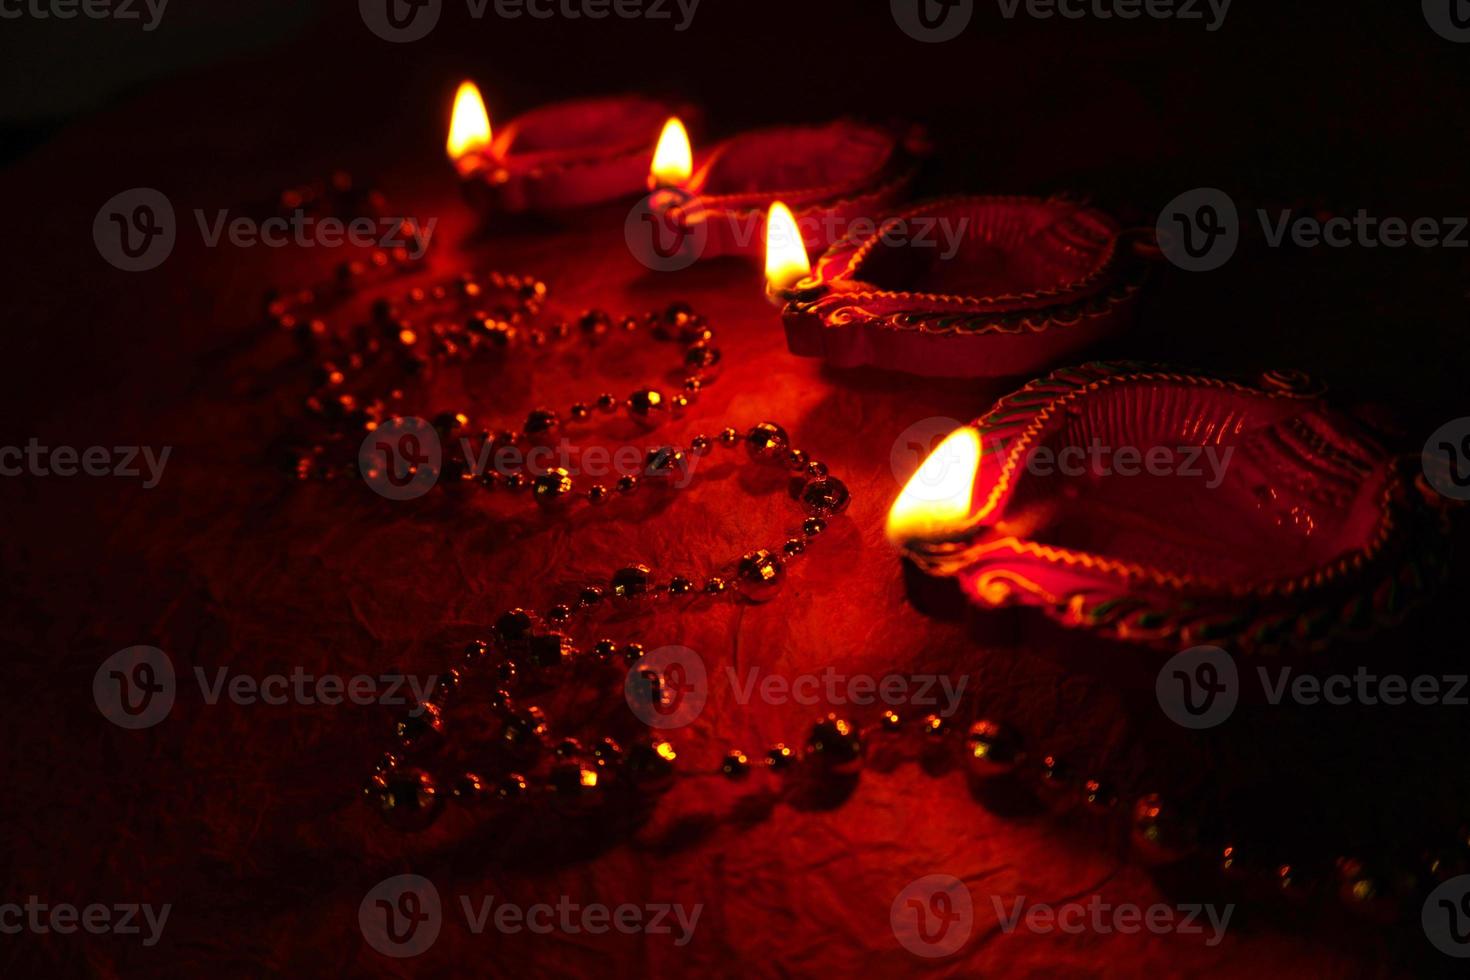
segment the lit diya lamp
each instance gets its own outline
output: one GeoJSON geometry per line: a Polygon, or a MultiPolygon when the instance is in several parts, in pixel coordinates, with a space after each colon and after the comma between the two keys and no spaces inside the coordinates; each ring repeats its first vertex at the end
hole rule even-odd
{"type": "Polygon", "coordinates": [[[702,237],[701,257],[740,255],[759,260],[768,210],[777,199],[786,203],[808,248],[820,251],[861,223],[872,224],[874,215],[883,213],[902,199],[929,147],[923,132],[917,128],[899,129],[846,120],[821,124],[775,127],[740,134],[715,146],[686,178],[663,186],[677,186],[684,199],[669,210],[670,219],[702,237]]]}
{"type": "Polygon", "coordinates": [[[692,109],[641,96],[612,96],[562,102],[530,110],[493,133],[483,99],[474,82],[464,81],[454,97],[446,147],[468,197],[479,208],[510,213],[563,211],[632,197],[643,192],[660,125],[676,114],[689,119],[692,109]]]}
{"type": "Polygon", "coordinates": [[[944,439],[906,484],[890,511],[886,532],[910,563],[929,577],[952,580],[972,604],[982,607],[1032,606],[1064,625],[1171,651],[1209,642],[1241,652],[1320,648],[1338,637],[1358,636],[1394,622],[1443,580],[1449,556],[1446,504],[1399,455],[1386,451],[1354,419],[1329,407],[1309,380],[1295,373],[1271,373],[1249,384],[1132,363],[1097,363],[1059,370],[1000,400],[988,414],[944,439]]]}
{"type": "Polygon", "coordinates": [[[789,349],[799,356],[821,357],[839,368],[870,365],[926,376],[1000,377],[1031,373],[1094,343],[1126,323],[1148,271],[1147,249],[1133,246],[1114,219],[1099,210],[1064,198],[955,197],[912,206],[881,219],[865,233],[853,232],[823,253],[811,275],[774,291],[781,301],[789,349]]]}

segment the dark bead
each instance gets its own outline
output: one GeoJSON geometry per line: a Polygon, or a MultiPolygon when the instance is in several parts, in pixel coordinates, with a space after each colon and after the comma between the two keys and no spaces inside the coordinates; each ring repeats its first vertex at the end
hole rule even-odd
{"type": "Polygon", "coordinates": [[[950,722],[945,716],[935,713],[931,713],[922,720],[921,731],[926,740],[933,742],[942,742],[952,731],[952,726],[950,722]]]}
{"type": "Polygon", "coordinates": [[[651,419],[660,416],[668,406],[664,395],[656,389],[640,389],[632,394],[629,399],[629,410],[636,417],[643,419],[651,419]]]}
{"type": "Polygon", "coordinates": [[[804,470],[805,476],[809,479],[819,479],[828,476],[828,467],[823,462],[812,460],[807,462],[804,470]]]}
{"type": "Polygon", "coordinates": [[[505,645],[519,645],[528,640],[536,625],[536,620],[532,613],[524,609],[516,608],[505,613],[497,619],[494,628],[495,635],[505,645]]]}
{"type": "Polygon", "coordinates": [[[686,351],[684,359],[684,366],[688,369],[696,371],[707,371],[714,368],[720,362],[721,356],[719,349],[702,342],[691,345],[686,351]]]}
{"type": "Polygon", "coordinates": [[[602,588],[597,586],[588,586],[580,590],[578,597],[578,605],[585,607],[590,607],[598,604],[604,599],[604,592],[602,588]]]}
{"type": "Polygon", "coordinates": [[[965,756],[971,773],[977,777],[986,778],[1012,772],[1020,760],[1022,753],[1019,737],[1005,726],[989,720],[979,720],[972,725],[966,737],[965,756]]]}
{"type": "Polygon", "coordinates": [[[569,413],[574,420],[582,421],[590,417],[592,413],[591,407],[581,402],[573,404],[570,408],[569,413]]]}
{"type": "Polygon", "coordinates": [[[464,652],[464,663],[470,667],[476,667],[482,664],[491,654],[490,644],[484,640],[473,640],[468,643],[464,652]]]}
{"type": "Polygon", "coordinates": [[[566,738],[557,742],[552,749],[553,757],[559,761],[566,761],[578,758],[585,755],[585,751],[580,743],[576,739],[566,738]]]}
{"type": "Polygon", "coordinates": [[[443,733],[443,723],[441,709],[435,704],[431,702],[416,705],[409,714],[400,719],[395,726],[395,734],[400,744],[407,748],[417,748],[432,741],[443,733]]]}
{"type": "Polygon", "coordinates": [[[493,673],[494,680],[499,686],[509,689],[514,687],[519,679],[520,669],[518,661],[507,658],[498,662],[495,666],[493,673]]]}
{"type": "Polygon", "coordinates": [[[513,748],[530,750],[538,747],[549,729],[539,708],[529,707],[521,711],[513,714],[506,719],[502,735],[503,740],[513,748]]]}
{"type": "Polygon", "coordinates": [[[643,658],[645,650],[642,644],[635,642],[631,642],[622,646],[620,653],[623,660],[626,664],[631,665],[636,663],[643,658]]]}
{"type": "Polygon", "coordinates": [[[721,445],[728,447],[733,447],[739,442],[739,433],[732,427],[726,427],[720,431],[717,437],[721,445]]]}
{"type": "Polygon", "coordinates": [[[681,480],[688,471],[688,460],[683,451],[671,446],[665,446],[650,451],[646,456],[644,472],[648,477],[656,479],[672,479],[681,480]]]}
{"type": "Polygon", "coordinates": [[[618,765],[623,759],[623,750],[617,741],[610,737],[604,737],[595,742],[591,750],[591,756],[595,764],[600,767],[608,768],[618,765]]]}
{"type": "Polygon", "coordinates": [[[568,471],[562,468],[555,468],[533,478],[533,493],[538,502],[550,504],[566,500],[572,491],[573,483],[568,471]]]}
{"type": "Polygon", "coordinates": [[[694,317],[694,312],[689,303],[681,301],[675,301],[666,308],[663,314],[663,322],[670,326],[683,327],[694,317]]]}
{"type": "Polygon", "coordinates": [[[676,774],[675,764],[677,755],[671,743],[662,740],[651,743],[639,743],[632,746],[627,753],[627,771],[636,784],[642,788],[653,791],[665,789],[671,784],[676,774]]]}
{"type": "Polygon", "coordinates": [[[434,780],[428,773],[418,769],[400,769],[374,775],[370,781],[367,792],[369,801],[385,822],[396,829],[407,831],[423,829],[433,822],[442,807],[442,800],[434,780]]]}
{"type": "Polygon", "coordinates": [[[723,578],[717,577],[711,577],[706,582],[704,586],[704,592],[713,595],[718,595],[724,593],[727,588],[727,584],[723,578]]]}
{"type": "Polygon", "coordinates": [[[902,731],[903,724],[903,720],[901,715],[893,709],[889,709],[884,711],[880,717],[880,727],[883,732],[890,734],[896,734],[902,731]]]}
{"type": "Polygon", "coordinates": [[[677,576],[671,579],[668,588],[671,595],[685,595],[693,591],[694,586],[692,581],[683,577],[677,576]]]}
{"type": "Polygon", "coordinates": [[[464,677],[463,672],[457,668],[450,668],[445,674],[441,675],[436,683],[432,696],[435,703],[441,705],[449,701],[462,685],[464,677]]]}
{"type": "Polygon", "coordinates": [[[611,318],[605,311],[594,309],[583,313],[578,322],[578,327],[583,333],[592,336],[600,336],[606,333],[612,324],[611,318]]]}
{"type": "Polygon", "coordinates": [[[777,743],[766,752],[766,764],[772,771],[783,772],[791,770],[797,761],[796,753],[783,743],[777,743]]]}
{"type": "Polygon", "coordinates": [[[786,452],[783,461],[788,468],[794,471],[799,471],[804,470],[809,460],[809,456],[805,451],[798,449],[791,449],[786,452]]]}
{"type": "Polygon", "coordinates": [[[1174,863],[1192,854],[1198,843],[1197,829],[1191,820],[1166,803],[1156,794],[1148,794],[1135,803],[1132,814],[1131,839],[1137,856],[1146,864],[1159,865],[1174,863]]]}
{"type": "Polygon", "coordinates": [[[606,486],[600,484],[596,484],[591,486],[587,489],[586,494],[588,501],[594,504],[600,504],[605,502],[610,498],[611,493],[606,486]]]}
{"type": "Polygon", "coordinates": [[[765,462],[778,461],[788,447],[788,438],[784,428],[772,422],[761,422],[751,427],[746,433],[745,442],[749,454],[752,459],[765,462]]]}
{"type": "Polygon", "coordinates": [[[503,479],[503,485],[509,490],[514,492],[524,489],[527,485],[527,479],[524,474],[516,472],[506,475],[503,479]]]}
{"type": "Polygon", "coordinates": [[[825,772],[837,774],[852,774],[862,766],[862,743],[860,733],[850,722],[835,715],[829,715],[813,727],[806,744],[807,756],[825,772]]]}
{"type": "Polygon", "coordinates": [[[618,401],[615,395],[609,393],[605,393],[598,396],[596,400],[596,405],[599,410],[605,413],[612,413],[617,407],[618,401]]]}
{"type": "Polygon", "coordinates": [[[494,793],[497,799],[505,803],[511,803],[521,800],[528,794],[528,784],[526,778],[519,774],[511,773],[499,780],[495,786],[494,793]]]}
{"type": "Polygon", "coordinates": [[[617,487],[618,492],[627,495],[636,491],[640,482],[637,476],[629,475],[618,478],[617,487]]]}
{"type": "Polygon", "coordinates": [[[604,795],[604,775],[591,766],[581,762],[564,762],[553,766],[548,775],[548,782],[559,803],[570,804],[580,808],[594,807],[602,802],[604,795]]]}
{"type": "Polygon", "coordinates": [[[789,557],[795,556],[804,552],[806,546],[804,540],[793,538],[786,541],[782,547],[783,554],[789,557]]]}
{"type": "Polygon", "coordinates": [[[825,477],[809,481],[802,490],[800,497],[803,507],[810,516],[819,517],[828,517],[842,513],[848,505],[850,498],[849,492],[843,483],[834,477],[825,477]]]}
{"type": "Polygon", "coordinates": [[[570,607],[564,604],[557,604],[547,611],[546,617],[548,622],[554,624],[564,624],[572,617],[572,611],[570,607]]]}
{"type": "Polygon", "coordinates": [[[612,585],[614,593],[617,597],[627,598],[641,595],[647,591],[651,578],[651,570],[648,566],[640,564],[623,567],[613,574],[612,585]]]}
{"type": "Polygon", "coordinates": [[[487,796],[488,789],[483,779],[478,774],[471,772],[459,774],[452,785],[451,792],[453,797],[460,802],[469,804],[481,801],[487,796]]]}
{"type": "Polygon", "coordinates": [[[617,645],[615,641],[606,638],[598,641],[594,646],[592,652],[594,657],[600,661],[609,661],[616,655],[617,649],[617,645]]]}
{"type": "Polygon", "coordinates": [[[553,410],[545,408],[540,408],[530,412],[522,429],[526,434],[532,436],[541,435],[552,431],[558,427],[560,420],[558,413],[553,410]]]}
{"type": "Polygon", "coordinates": [[[749,759],[742,751],[732,750],[726,754],[722,762],[721,771],[728,779],[739,779],[745,777],[749,772],[749,759]]]}
{"type": "Polygon", "coordinates": [[[762,549],[744,555],[740,560],[738,568],[742,594],[752,601],[761,602],[771,599],[779,590],[784,580],[784,569],[779,559],[766,550],[762,549]]]}
{"type": "Polygon", "coordinates": [[[694,456],[702,456],[707,454],[710,450],[712,446],[710,439],[704,435],[700,435],[695,437],[691,440],[690,451],[694,456]]]}
{"type": "Polygon", "coordinates": [[[1116,805],[1117,799],[1116,792],[1106,783],[1099,780],[1090,779],[1084,782],[1082,789],[1083,801],[1087,807],[1097,812],[1105,812],[1112,809],[1116,805]]]}
{"type": "Polygon", "coordinates": [[[827,526],[825,521],[820,518],[812,517],[804,521],[803,528],[804,535],[809,538],[818,536],[825,530],[827,526]]]}
{"type": "Polygon", "coordinates": [[[530,641],[529,659],[533,667],[543,670],[558,666],[571,655],[572,648],[569,638],[559,633],[535,634],[530,641]]]}

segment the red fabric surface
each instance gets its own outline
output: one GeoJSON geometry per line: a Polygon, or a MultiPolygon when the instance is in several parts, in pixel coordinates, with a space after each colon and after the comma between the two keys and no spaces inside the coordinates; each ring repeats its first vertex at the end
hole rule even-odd
{"type": "MultiPolygon", "coordinates": [[[[306,97],[300,119],[280,119],[292,74],[267,82],[274,101],[222,70],[211,76],[226,105],[212,118],[190,86],[166,87],[66,133],[4,176],[27,253],[4,301],[13,350],[6,416],[46,444],[174,446],[163,483],[149,492],[121,479],[1,482],[8,674],[6,894],[70,901],[172,901],[175,910],[156,949],[117,937],[20,937],[0,957],[17,974],[310,974],[550,976],[650,973],[779,976],[872,972],[881,975],[1345,975],[1388,962],[1381,933],[1304,932],[1243,910],[1218,948],[1182,935],[1007,935],[998,929],[989,894],[1054,903],[1100,893],[1111,903],[1171,901],[1149,875],[1073,824],[996,814],[974,801],[958,772],[932,779],[912,764],[865,772],[848,802],[831,810],[760,805],[761,776],[737,787],[701,779],[675,788],[644,827],[591,845],[575,839],[505,862],[484,827],[451,815],[426,835],[385,830],[359,802],[360,784],[385,744],[391,713],[379,708],[206,705],[191,682],[164,724],[135,734],[106,723],[91,701],[91,674],[109,653],[139,642],[163,647],[179,670],[436,673],[506,606],[544,604],[630,560],[697,574],[751,546],[777,544],[795,511],[779,488],[741,485],[747,471],[716,464],[689,492],[623,501],[568,521],[549,520],[523,500],[385,502],[357,483],[293,486],[267,463],[267,449],[298,412],[307,377],[289,341],[255,323],[261,289],[316,280],[338,255],[201,247],[188,209],[231,207],[337,165],[374,170],[403,214],[438,217],[436,268],[472,262],[545,277],[555,310],[643,310],[684,298],[711,319],[726,359],[723,375],[668,438],[771,418],[848,483],[854,500],[772,603],[636,623],[645,644],[682,643],[716,668],[965,674],[999,713],[1081,760],[1124,775],[1144,770],[1162,729],[1123,708],[1139,693],[1037,653],[1055,637],[1004,615],[973,624],[924,618],[906,600],[898,561],[882,538],[882,519],[898,488],[889,453],[903,429],[928,417],[973,418],[1007,386],[830,372],[789,354],[754,267],[721,261],[674,276],[648,275],[623,247],[621,207],[585,216],[572,225],[474,238],[447,168],[432,160],[434,126],[403,113],[404,140],[364,100],[333,110],[327,96],[306,97]],[[363,892],[387,875],[413,871],[433,879],[442,893],[537,901],[704,903],[694,941],[681,950],[662,936],[470,935],[453,913],[433,950],[410,962],[384,959],[363,943],[356,916],[363,892]],[[130,276],[103,265],[87,238],[95,208],[114,191],[140,184],[164,188],[181,217],[180,246],[161,271],[130,276]],[[961,877],[976,898],[975,934],[959,956],[929,963],[900,948],[889,926],[889,906],[904,884],[934,872],[961,877]]],[[[665,352],[472,372],[435,383],[446,408],[466,398],[513,421],[534,404],[636,386],[668,363],[665,352]]],[[[754,753],[773,740],[800,741],[814,713],[798,706],[739,706],[721,681],[696,725],[675,735],[684,757],[707,769],[730,744],[754,753]]],[[[361,66],[340,87],[384,84],[361,66]]]]}

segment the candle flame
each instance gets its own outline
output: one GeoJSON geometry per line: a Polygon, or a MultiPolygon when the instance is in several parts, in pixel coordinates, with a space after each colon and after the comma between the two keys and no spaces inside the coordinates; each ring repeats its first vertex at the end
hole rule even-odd
{"type": "Polygon", "coordinates": [[[472,81],[466,80],[459,85],[455,96],[446,147],[449,157],[457,162],[468,154],[485,150],[491,143],[491,126],[480,91],[472,81]]]}
{"type": "Polygon", "coordinates": [[[974,483],[981,457],[981,440],[978,430],[966,425],[954,431],[941,442],[921,465],[904,487],[889,512],[885,531],[891,543],[901,545],[916,540],[934,540],[943,538],[968,526],[971,511],[974,483]]]}
{"type": "Polygon", "coordinates": [[[770,206],[767,218],[765,232],[765,274],[770,290],[778,290],[787,288],[810,275],[811,268],[802,236],[790,210],[783,202],[777,201],[770,206]]]}
{"type": "Polygon", "coordinates": [[[650,183],[653,187],[664,186],[681,186],[687,183],[692,173],[692,150],[686,129],[677,117],[670,117],[665,124],[655,150],[650,173],[650,183]]]}

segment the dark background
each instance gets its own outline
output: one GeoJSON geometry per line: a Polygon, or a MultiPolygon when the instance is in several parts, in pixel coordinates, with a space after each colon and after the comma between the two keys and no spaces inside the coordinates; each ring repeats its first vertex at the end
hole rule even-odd
{"type": "MultiPolygon", "coordinates": [[[[72,974],[445,971],[496,975],[695,970],[777,976],[848,970],[1132,975],[1136,972],[1383,974],[1441,968],[1412,923],[1397,931],[1260,911],[1218,950],[1178,937],[1111,937],[1095,942],[986,934],[953,961],[922,963],[893,944],[886,921],[889,898],[908,880],[937,870],[1052,902],[1104,889],[1118,900],[1156,901],[1158,883],[1082,833],[990,815],[948,782],[902,770],[873,779],[848,806],[816,814],[779,806],[751,825],[731,826],[727,797],[688,791],[662,809],[654,841],[554,841],[514,867],[473,823],[406,839],[368,822],[355,791],[383,744],[386,715],[180,705],[158,729],[132,735],[103,723],[90,700],[91,672],[112,651],[144,641],[166,648],[179,668],[431,670],[507,604],[546,604],[539,583],[595,578],[622,561],[668,555],[688,565],[749,546],[755,519],[785,520],[781,501],[696,492],[688,511],[658,506],[560,530],[500,510],[389,509],[345,487],[290,488],[270,469],[265,452],[305,391],[288,346],[257,328],[257,298],[266,286],[314,281],[340,256],[204,249],[191,233],[159,271],[130,276],[103,263],[89,237],[96,208],[129,186],[159,187],[179,211],[241,207],[340,166],[377,181],[408,215],[439,215],[446,247],[545,275],[567,307],[641,308],[688,296],[717,318],[730,367],[696,422],[778,417],[849,480],[856,498],[850,518],[777,603],[704,625],[656,623],[672,643],[794,669],[852,658],[866,670],[974,669],[1018,717],[1099,766],[1168,775],[1209,770],[1256,790],[1257,821],[1292,838],[1333,837],[1330,822],[1389,831],[1464,801],[1459,717],[1380,717],[1288,718],[1215,741],[1186,739],[1130,712],[1130,684],[1102,669],[1077,677],[1041,655],[1057,638],[1031,618],[972,627],[921,619],[908,606],[880,524],[894,492],[888,447],[904,426],[928,416],[974,417],[1009,386],[833,373],[789,357],[751,270],[731,262],[698,267],[672,284],[648,279],[616,243],[623,209],[474,241],[441,153],[449,97],[461,76],[478,80],[495,122],[558,97],[636,89],[675,93],[705,106],[705,141],[755,124],[848,114],[924,121],[939,148],[920,191],[1082,192],[1132,225],[1152,226],[1162,204],[1189,187],[1219,186],[1241,206],[1412,217],[1466,215],[1465,48],[1434,35],[1415,4],[1303,7],[1236,2],[1217,33],[1197,21],[1008,21],[983,2],[960,40],[924,46],[897,30],[885,3],[704,1],[686,33],[665,22],[473,21],[453,2],[428,40],[393,46],[367,32],[352,4],[190,5],[174,0],[158,29],[93,21],[0,23],[6,288],[0,308],[11,353],[0,400],[8,443],[176,445],[170,477],[150,495],[120,481],[9,480],[0,486],[7,693],[6,890],[67,901],[174,901],[174,917],[158,950],[113,937],[3,937],[0,960],[14,971],[72,974]],[[360,942],[355,903],[373,881],[410,869],[455,889],[535,901],[566,892],[589,900],[706,901],[710,924],[687,952],[617,936],[600,944],[452,935],[421,960],[390,964],[360,942]]],[[[1408,452],[1464,407],[1465,249],[1269,249],[1250,220],[1238,255],[1220,271],[1159,276],[1133,329],[1098,352],[1231,371],[1296,366],[1328,379],[1341,402],[1374,418],[1408,452]]],[[[1342,656],[1452,669],[1462,650],[1460,588],[1417,622],[1342,656]]],[[[740,718],[712,711],[693,750],[797,739],[807,719],[774,710],[740,718]]],[[[587,384],[571,373],[501,377],[487,401],[509,412],[587,384]]],[[[630,385],[638,365],[597,368],[630,385]]]]}

